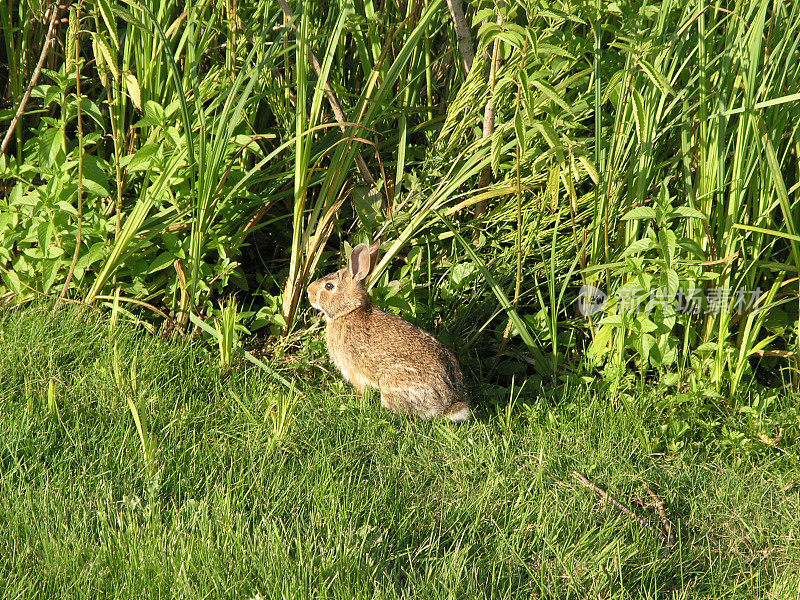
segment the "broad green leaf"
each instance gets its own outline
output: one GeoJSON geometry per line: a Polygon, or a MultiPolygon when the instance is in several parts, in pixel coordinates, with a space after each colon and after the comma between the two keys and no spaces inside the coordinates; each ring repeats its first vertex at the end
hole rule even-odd
{"type": "Polygon", "coordinates": [[[674,296],[678,291],[680,283],[678,274],[673,268],[666,268],[662,271],[661,280],[661,287],[665,289],[670,296],[674,296]]]}
{"type": "Polygon", "coordinates": [[[129,172],[133,172],[148,169],[151,165],[153,157],[156,155],[161,145],[153,143],[154,144],[147,144],[141,148],[134,154],[123,157],[120,161],[121,167],[126,167],[129,172]]]}
{"type": "Polygon", "coordinates": [[[664,254],[663,258],[667,260],[670,266],[675,255],[675,251],[677,244],[677,238],[674,231],[666,229],[661,229],[658,234],[659,243],[664,254]]]}
{"type": "Polygon", "coordinates": [[[107,251],[107,247],[105,243],[101,242],[96,242],[90,247],[88,251],[81,253],[81,254],[75,267],[85,269],[87,268],[104,257],[107,251]]]}
{"type": "MultiPolygon", "coordinates": [[[[61,211],[70,215],[74,217],[78,217],[78,212],[74,206],[66,201],[62,200],[57,202],[57,206],[61,211]]],[[[0,229],[2,226],[2,217],[0,217],[0,229]]]]}
{"type": "Polygon", "coordinates": [[[696,218],[701,219],[705,219],[706,217],[702,212],[689,206],[678,206],[671,211],[668,215],[668,219],[671,219],[675,217],[696,218]]]}
{"type": "Polygon", "coordinates": [[[104,197],[110,195],[109,183],[106,171],[101,167],[97,158],[89,154],[85,154],[83,161],[83,184],[85,189],[96,196],[104,197]]]}
{"type": "Polygon", "coordinates": [[[58,275],[59,268],[65,264],[62,260],[54,259],[47,259],[43,261],[41,285],[42,287],[41,291],[45,294],[48,294],[58,275]]]}
{"type": "Polygon", "coordinates": [[[490,8],[482,8],[476,11],[472,19],[472,25],[473,27],[484,21],[490,19],[495,20],[496,16],[494,9],[490,8]]]}
{"type": "Polygon", "coordinates": [[[641,206],[633,208],[620,219],[624,221],[631,220],[636,220],[655,219],[657,215],[654,208],[646,206],[641,206]]]}
{"type": "Polygon", "coordinates": [[[646,238],[633,241],[624,251],[622,254],[622,257],[626,257],[635,254],[648,251],[654,247],[654,242],[650,238],[646,238]]]}
{"type": "Polygon", "coordinates": [[[43,133],[39,135],[38,146],[39,162],[44,166],[51,167],[55,165],[58,152],[63,151],[63,146],[65,142],[64,133],[62,129],[53,127],[46,129],[43,133]]]}
{"type": "Polygon", "coordinates": [[[173,264],[175,260],[175,256],[168,252],[163,252],[153,260],[146,272],[147,274],[151,274],[169,267],[173,264]]]}
{"type": "Polygon", "coordinates": [[[618,314],[609,314],[601,319],[599,323],[600,326],[621,327],[622,325],[622,315],[618,314]]]}
{"type": "Polygon", "coordinates": [[[383,196],[379,190],[365,186],[357,186],[352,193],[353,206],[362,224],[369,230],[373,230],[377,228],[382,217],[382,212],[383,196]]]}

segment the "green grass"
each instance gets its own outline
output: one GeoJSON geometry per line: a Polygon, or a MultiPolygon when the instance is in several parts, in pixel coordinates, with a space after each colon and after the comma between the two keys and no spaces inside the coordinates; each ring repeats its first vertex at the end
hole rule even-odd
{"type": "Polygon", "coordinates": [[[695,444],[673,454],[648,454],[641,431],[656,431],[660,424],[652,397],[636,396],[626,410],[602,393],[575,388],[545,394],[507,406],[477,399],[477,418],[462,426],[390,418],[374,396],[361,399],[321,362],[297,381],[303,394],[292,396],[248,364],[222,374],[202,343],[171,343],[119,325],[115,331],[93,312],[64,309],[53,319],[42,306],[0,314],[0,598],[299,598],[796,598],[800,592],[800,486],[796,459],[798,443],[747,458],[712,453],[695,444]],[[634,499],[646,500],[644,481],[658,492],[677,528],[679,543],[668,553],[649,530],[624,516],[574,479],[571,471],[581,471],[658,527],[655,509],[636,505],[634,499]],[[153,459],[147,465],[129,401],[134,403],[153,459]]]}

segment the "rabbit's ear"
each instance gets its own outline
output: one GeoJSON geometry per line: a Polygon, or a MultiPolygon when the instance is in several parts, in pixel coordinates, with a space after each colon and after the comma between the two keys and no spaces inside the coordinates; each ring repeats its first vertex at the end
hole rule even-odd
{"type": "Polygon", "coordinates": [[[350,256],[349,267],[350,274],[353,281],[360,281],[364,279],[368,276],[371,269],[370,250],[365,244],[358,244],[352,251],[350,256]]]}
{"type": "Polygon", "coordinates": [[[377,263],[381,243],[380,240],[372,244],[369,248],[369,253],[370,263],[369,272],[372,273],[377,263]]]}

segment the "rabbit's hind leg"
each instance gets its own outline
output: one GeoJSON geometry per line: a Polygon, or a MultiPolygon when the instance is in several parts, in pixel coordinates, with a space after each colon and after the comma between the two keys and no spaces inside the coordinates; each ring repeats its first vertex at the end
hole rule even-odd
{"type": "Polygon", "coordinates": [[[393,390],[381,390],[381,403],[382,407],[394,413],[401,414],[409,414],[410,412],[408,404],[404,401],[399,393],[393,390]]]}
{"type": "Polygon", "coordinates": [[[428,395],[427,390],[411,388],[401,389],[383,389],[381,395],[381,403],[383,407],[396,413],[402,414],[413,415],[423,419],[429,419],[437,416],[442,412],[435,409],[428,400],[428,395]]]}

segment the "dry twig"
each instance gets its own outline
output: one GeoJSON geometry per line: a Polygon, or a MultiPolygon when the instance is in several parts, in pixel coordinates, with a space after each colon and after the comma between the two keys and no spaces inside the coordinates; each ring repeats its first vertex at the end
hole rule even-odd
{"type": "MultiPolygon", "coordinates": [[[[644,527],[654,534],[667,548],[671,547],[674,541],[671,535],[669,536],[651,526],[646,520],[639,516],[612,496],[607,492],[595,484],[584,475],[577,471],[573,471],[573,475],[584,485],[592,489],[597,493],[605,500],[610,502],[626,515],[632,517],[644,527]]],[[[663,511],[663,504],[661,509],[663,511]]],[[[664,519],[666,517],[664,512],[664,519]]]]}
{"type": "Polygon", "coordinates": [[[675,537],[672,531],[672,523],[667,517],[663,502],[650,488],[648,484],[644,483],[646,490],[651,497],[659,514],[666,536],[665,544],[669,547],[673,546],[675,543],[675,537]]]}
{"type": "Polygon", "coordinates": [[[41,51],[40,56],[32,77],[27,87],[20,103],[7,131],[0,148],[0,155],[5,154],[6,149],[21,117],[25,109],[33,88],[37,83],[43,67],[46,58],[53,41],[55,25],[61,7],[56,0],[52,6],[52,12],[44,44],[41,51]]]}

